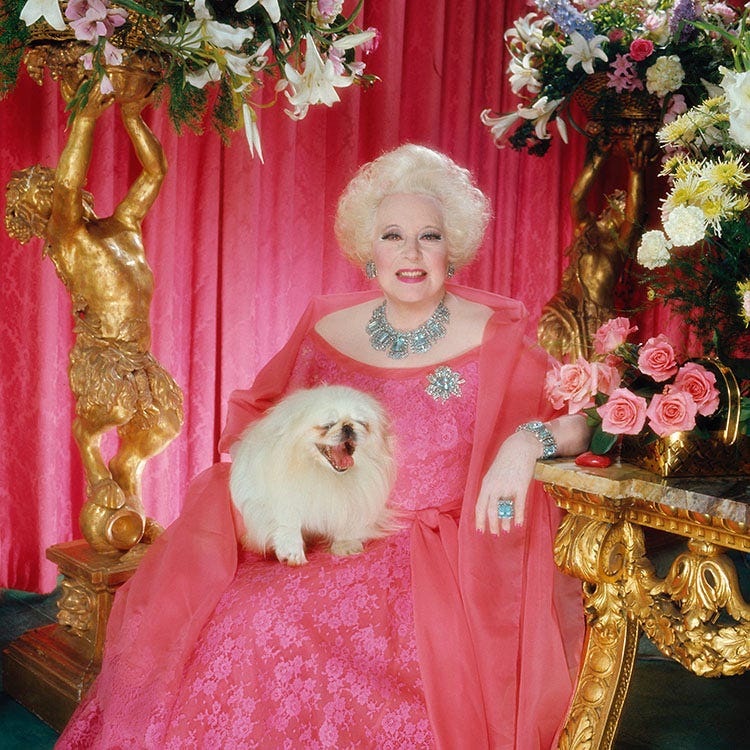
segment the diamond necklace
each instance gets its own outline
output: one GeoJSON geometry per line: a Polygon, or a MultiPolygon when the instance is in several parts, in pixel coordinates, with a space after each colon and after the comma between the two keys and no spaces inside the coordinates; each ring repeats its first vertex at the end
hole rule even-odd
{"type": "Polygon", "coordinates": [[[434,342],[445,336],[450,317],[449,311],[444,302],[444,296],[431,316],[420,326],[412,330],[403,331],[394,329],[386,318],[386,301],[374,309],[366,327],[366,331],[370,338],[370,344],[376,351],[386,351],[388,357],[395,359],[403,359],[411,352],[419,354],[426,352],[431,348],[434,342]]]}

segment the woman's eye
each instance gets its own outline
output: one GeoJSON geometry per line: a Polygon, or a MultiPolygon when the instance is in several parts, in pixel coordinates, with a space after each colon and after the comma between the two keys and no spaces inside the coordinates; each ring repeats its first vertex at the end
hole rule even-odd
{"type": "Polygon", "coordinates": [[[421,235],[420,239],[426,241],[442,241],[442,235],[437,232],[429,232],[421,235]]]}
{"type": "Polygon", "coordinates": [[[401,240],[401,235],[397,232],[390,231],[392,232],[387,232],[382,235],[381,240],[388,240],[397,241],[401,240]]]}

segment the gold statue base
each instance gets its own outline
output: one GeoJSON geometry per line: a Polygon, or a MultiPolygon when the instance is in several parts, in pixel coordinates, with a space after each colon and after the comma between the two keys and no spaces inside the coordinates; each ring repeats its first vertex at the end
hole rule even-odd
{"type": "Polygon", "coordinates": [[[6,693],[58,732],[62,730],[99,671],[101,666],[107,622],[116,590],[134,574],[145,547],[141,545],[119,558],[97,553],[83,539],[54,545],[46,550],[46,557],[57,565],[63,578],[58,606],[58,623],[29,631],[11,643],[2,653],[3,688],[6,693]]]}

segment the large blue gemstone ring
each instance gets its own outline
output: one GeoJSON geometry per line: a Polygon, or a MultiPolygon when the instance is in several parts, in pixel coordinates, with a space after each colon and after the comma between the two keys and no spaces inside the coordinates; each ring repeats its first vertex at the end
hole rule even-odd
{"type": "Polygon", "coordinates": [[[510,519],[514,517],[514,500],[511,498],[499,498],[497,505],[497,514],[499,519],[510,519]]]}

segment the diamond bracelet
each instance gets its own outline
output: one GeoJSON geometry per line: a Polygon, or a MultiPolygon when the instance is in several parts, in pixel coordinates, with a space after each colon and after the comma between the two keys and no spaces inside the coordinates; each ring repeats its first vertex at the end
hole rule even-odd
{"type": "Polygon", "coordinates": [[[526,431],[530,432],[539,440],[543,447],[541,459],[548,459],[553,458],[558,455],[558,446],[555,437],[543,422],[536,420],[519,425],[514,432],[526,431]]]}

